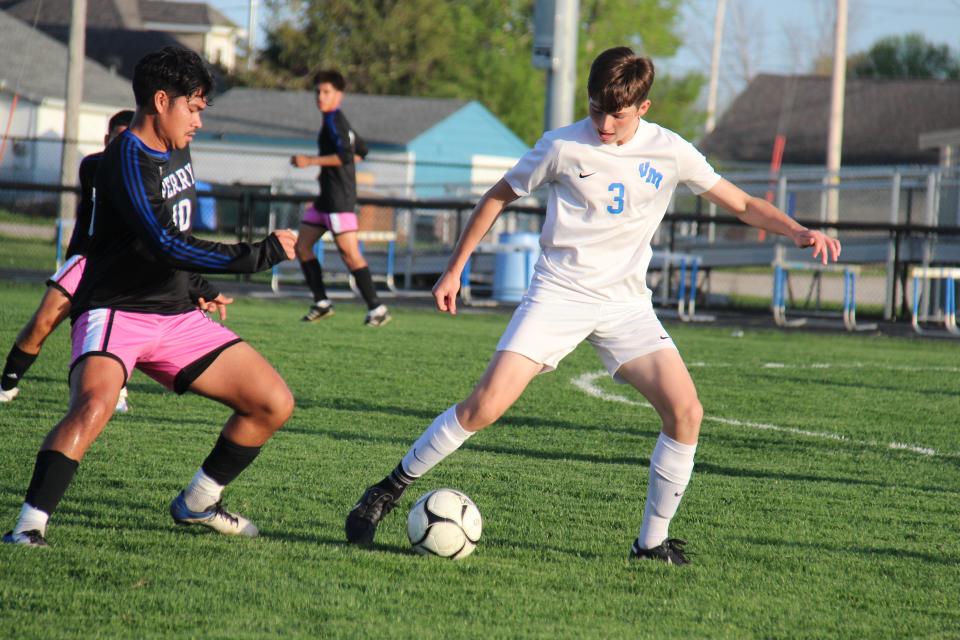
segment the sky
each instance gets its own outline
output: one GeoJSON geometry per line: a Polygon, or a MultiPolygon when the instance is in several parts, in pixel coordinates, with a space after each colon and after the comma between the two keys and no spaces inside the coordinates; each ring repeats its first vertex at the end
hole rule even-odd
{"type": "MultiPolygon", "coordinates": [[[[832,47],[832,12],[835,0],[727,0],[721,75],[721,104],[733,98],[744,86],[746,73],[785,73],[806,72],[817,48],[832,47]]],[[[955,52],[960,52],[960,0],[849,0],[848,54],[865,50],[880,37],[919,32],[932,42],[949,45],[955,52]]],[[[685,43],[671,59],[657,59],[658,71],[681,74],[691,71],[708,73],[716,0],[684,0],[679,31],[685,43]]],[[[249,0],[206,0],[244,28],[247,24],[249,0]]],[[[260,0],[258,12],[258,24],[263,25],[267,13],[260,0]]],[[[264,38],[262,26],[257,32],[256,45],[263,45],[264,38]]]]}

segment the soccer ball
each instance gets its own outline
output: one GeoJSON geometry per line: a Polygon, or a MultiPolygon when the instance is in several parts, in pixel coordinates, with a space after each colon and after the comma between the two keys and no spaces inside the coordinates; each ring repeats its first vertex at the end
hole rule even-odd
{"type": "Polygon", "coordinates": [[[458,491],[451,489],[439,489],[421,496],[411,508],[408,518],[407,529],[409,540],[416,552],[422,555],[433,555],[453,559],[461,559],[471,554],[481,536],[482,520],[479,510],[469,497],[458,491]]]}

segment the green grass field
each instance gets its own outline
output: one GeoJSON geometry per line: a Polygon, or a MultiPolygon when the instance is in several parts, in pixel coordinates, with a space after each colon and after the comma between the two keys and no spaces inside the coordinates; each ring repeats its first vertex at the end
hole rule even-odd
{"type": "MultiPolygon", "coordinates": [[[[625,559],[643,510],[648,460],[660,425],[633,390],[613,384],[585,344],[549,375],[540,376],[499,425],[478,436],[412,488],[400,509],[383,523],[374,552],[346,546],[342,531],[344,515],[365,486],[386,474],[435,415],[466,394],[483,369],[509,317],[502,314],[464,314],[454,319],[421,309],[395,308],[395,323],[376,331],[361,326],[362,309],[341,303],[336,316],[315,326],[298,324],[305,302],[237,300],[227,323],[275,363],[298,399],[294,417],[227,492],[227,505],[257,521],[263,536],[251,541],[173,526],[166,507],[208,452],[228,411],[196,396],[176,397],[138,373],[130,384],[132,412],[115,418],[84,460],[48,531],[50,550],[0,547],[0,627],[5,637],[402,638],[847,638],[960,637],[960,440],[958,436],[960,343],[752,330],[736,339],[729,328],[670,326],[698,385],[706,413],[694,477],[670,534],[689,540],[695,564],[681,568],[625,559]],[[486,521],[477,552],[461,563],[415,556],[405,539],[405,512],[419,494],[444,485],[463,490],[475,500],[486,521]]],[[[50,340],[15,402],[0,406],[0,517],[6,530],[15,521],[40,439],[65,411],[68,331],[63,327],[50,340]]],[[[40,297],[40,286],[0,285],[0,345],[2,356],[40,297]]]]}

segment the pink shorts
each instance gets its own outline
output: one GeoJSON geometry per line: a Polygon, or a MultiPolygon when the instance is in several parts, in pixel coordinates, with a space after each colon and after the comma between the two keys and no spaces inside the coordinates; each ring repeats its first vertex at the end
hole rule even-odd
{"type": "Polygon", "coordinates": [[[47,286],[52,286],[58,289],[71,301],[83,274],[86,260],[85,256],[79,255],[74,255],[62,264],[62,266],[47,280],[47,286]]]}
{"type": "Polygon", "coordinates": [[[74,322],[72,330],[72,353],[70,373],[82,359],[92,355],[111,357],[123,365],[125,380],[128,380],[133,369],[137,368],[167,388],[181,395],[204,372],[222,351],[241,340],[235,333],[208,317],[199,309],[176,315],[165,315],[122,311],[106,308],[87,310],[74,322]]]}
{"type": "Polygon", "coordinates": [[[335,236],[344,233],[358,231],[358,222],[356,214],[352,212],[326,213],[319,212],[312,204],[307,207],[302,219],[302,223],[325,228],[333,233],[335,236]]]}

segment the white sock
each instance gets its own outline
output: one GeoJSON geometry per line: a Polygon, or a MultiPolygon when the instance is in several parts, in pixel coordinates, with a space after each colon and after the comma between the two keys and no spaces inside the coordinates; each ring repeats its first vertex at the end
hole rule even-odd
{"type": "Polygon", "coordinates": [[[401,464],[404,472],[410,476],[416,478],[423,475],[446,457],[458,449],[474,433],[464,430],[456,417],[455,404],[437,417],[430,426],[413,445],[402,460],[401,464]]]}
{"type": "Polygon", "coordinates": [[[187,506],[191,511],[200,512],[204,511],[215,504],[220,500],[224,487],[208,476],[201,468],[196,473],[190,483],[184,491],[184,498],[187,506]]]}
{"type": "Polygon", "coordinates": [[[25,502],[22,507],[17,523],[12,531],[15,533],[21,533],[33,530],[39,530],[41,534],[45,536],[46,527],[49,518],[49,514],[32,506],[25,502]]]}
{"type": "Polygon", "coordinates": [[[692,474],[696,444],[691,445],[680,443],[661,433],[652,455],[650,465],[649,486],[643,520],[638,539],[640,548],[647,549],[656,547],[668,538],[669,525],[677,510],[692,474]]]}

